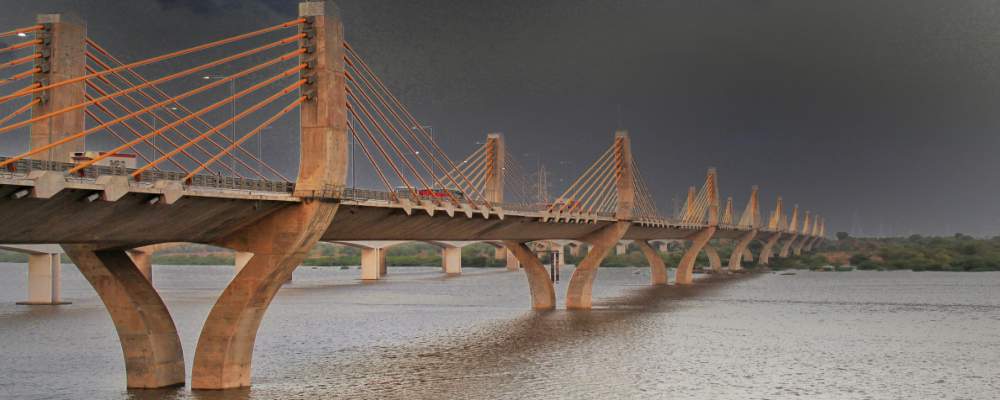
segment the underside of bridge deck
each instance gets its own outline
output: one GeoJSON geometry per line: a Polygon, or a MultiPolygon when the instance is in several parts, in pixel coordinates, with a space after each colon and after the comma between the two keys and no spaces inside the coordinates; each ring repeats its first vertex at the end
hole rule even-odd
{"type": "Polygon", "coordinates": [[[150,194],[130,193],[115,201],[86,201],[92,190],[65,189],[47,199],[28,197],[15,199],[10,195],[22,187],[0,184],[0,220],[4,221],[4,229],[0,230],[0,243],[20,243],[29,244],[52,243],[96,243],[129,248],[155,243],[180,242],[211,243],[259,220],[280,209],[297,203],[289,201],[273,201],[216,197],[183,196],[172,204],[149,204],[150,194]]]}

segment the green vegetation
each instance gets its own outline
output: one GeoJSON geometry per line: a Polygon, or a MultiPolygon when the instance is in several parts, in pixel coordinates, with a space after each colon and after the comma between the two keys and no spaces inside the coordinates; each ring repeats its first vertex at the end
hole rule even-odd
{"type": "Polygon", "coordinates": [[[824,244],[820,250],[824,254],[838,256],[849,255],[846,262],[860,270],[891,270],[908,269],[916,271],[1000,271],[1000,237],[985,239],[978,239],[967,235],[957,234],[951,237],[928,237],[917,235],[901,238],[852,238],[842,232],[837,235],[839,240],[824,244]]]}
{"type": "MultiPolygon", "coordinates": [[[[230,265],[235,261],[231,251],[200,245],[186,245],[164,251],[154,256],[154,263],[162,265],[230,265]]],[[[389,248],[386,262],[391,266],[436,266],[441,265],[440,249],[427,243],[407,243],[389,248]]],[[[336,246],[324,243],[317,246],[302,264],[309,266],[358,266],[361,262],[361,253],[359,249],[343,246],[336,246]]],[[[487,244],[473,244],[462,249],[462,267],[502,267],[506,265],[506,260],[494,260],[495,248],[487,244]]]]}
{"type": "Polygon", "coordinates": [[[19,253],[2,250],[0,250],[0,262],[13,263],[28,263],[28,255],[19,253]]]}

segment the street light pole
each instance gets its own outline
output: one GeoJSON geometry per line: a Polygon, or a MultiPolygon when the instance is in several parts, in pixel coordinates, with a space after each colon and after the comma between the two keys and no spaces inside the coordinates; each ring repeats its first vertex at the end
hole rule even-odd
{"type": "MultiPolygon", "coordinates": [[[[233,145],[239,147],[236,144],[237,127],[236,114],[236,105],[235,88],[236,80],[235,78],[230,81],[231,109],[231,113],[233,121],[232,124],[232,141],[233,145]]],[[[235,147],[230,154],[233,172],[237,171],[236,170],[235,147]]]]}

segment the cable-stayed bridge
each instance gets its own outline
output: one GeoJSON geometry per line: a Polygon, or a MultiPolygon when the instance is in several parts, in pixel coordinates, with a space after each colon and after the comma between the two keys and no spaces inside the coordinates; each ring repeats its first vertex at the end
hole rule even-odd
{"type": "Polygon", "coordinates": [[[589,309],[599,263],[625,239],[636,243],[650,262],[652,284],[667,284],[667,269],[653,242],[680,239],[691,243],[677,267],[676,284],[692,284],[696,257],[704,250],[714,269],[722,268],[717,251],[708,243],[712,238],[736,241],[728,269],[740,270],[753,240],[765,242],[757,262],[810,249],[826,235],[824,219],[794,207],[787,217],[780,196],[766,221],[761,214],[757,187],[751,188],[746,206],[736,210],[731,196],[722,202],[716,170],[710,169],[703,184],[690,189],[680,216],[663,217],[633,154],[631,139],[624,129],[609,135],[609,145],[553,202],[532,201],[525,171],[507,149],[503,134],[489,134],[482,146],[463,159],[449,157],[424,126],[344,38],[341,20],[331,1],[303,1],[296,20],[136,61],[122,60],[88,35],[85,23],[63,14],[41,14],[35,24],[0,33],[0,139],[4,149],[18,149],[0,158],[0,242],[33,254],[31,272],[59,269],[44,244],[59,244],[97,291],[112,317],[123,346],[129,388],[153,388],[185,383],[183,355],[173,319],[148,277],[149,253],[162,244],[184,242],[208,244],[235,250],[240,268],[211,311],[203,327],[194,356],[192,388],[223,389],[249,385],[254,339],[268,305],[310,250],[320,241],[362,246],[364,276],[377,279],[384,264],[384,247],[400,241],[424,241],[443,247],[446,270],[454,271],[464,243],[486,242],[505,248],[526,273],[533,309],[555,308],[555,288],[530,242],[568,240],[585,243],[589,250],[569,280],[566,308],[589,309]],[[298,143],[298,173],[283,173],[263,156],[262,134],[292,125],[288,143],[298,143]],[[348,187],[350,165],[370,171],[378,187],[348,187]],[[356,161],[348,155],[352,146],[360,151],[356,161]]]}

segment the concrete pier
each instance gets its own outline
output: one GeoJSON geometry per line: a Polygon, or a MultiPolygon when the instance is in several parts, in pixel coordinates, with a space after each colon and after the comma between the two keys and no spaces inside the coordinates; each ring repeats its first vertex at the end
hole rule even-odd
{"type": "Polygon", "coordinates": [[[57,253],[46,253],[44,254],[29,254],[28,281],[28,287],[27,300],[22,302],[16,302],[20,305],[56,305],[71,304],[61,300],[61,255],[57,253]]]}

